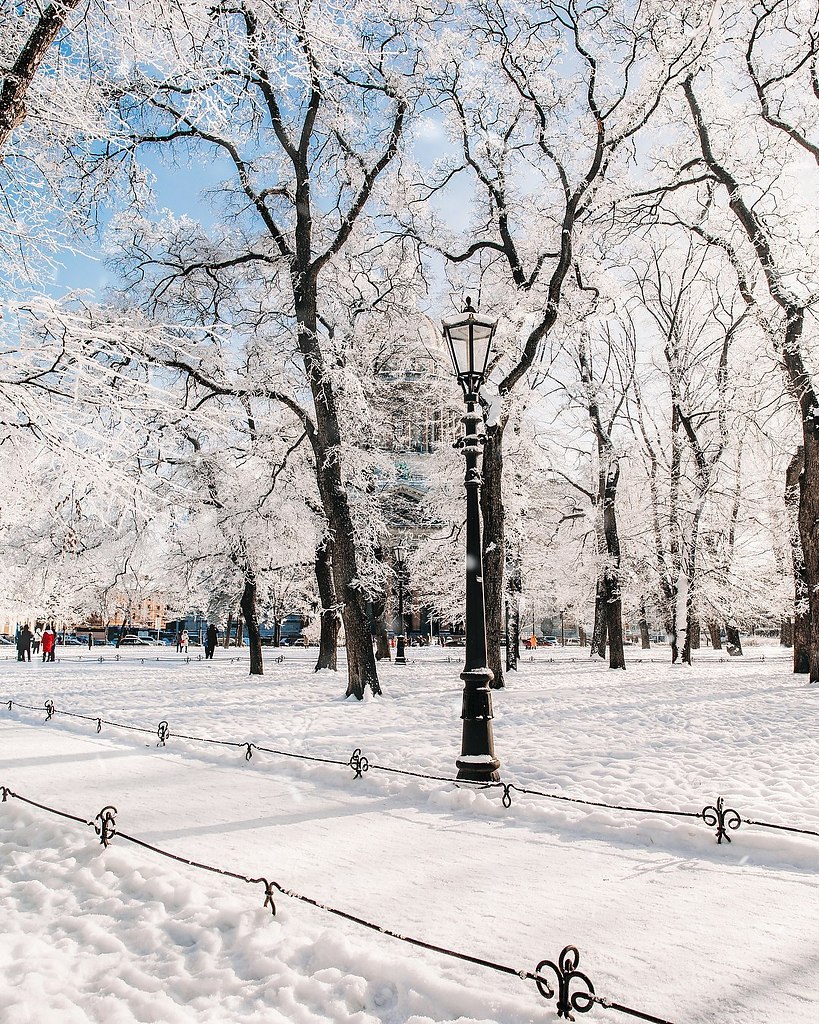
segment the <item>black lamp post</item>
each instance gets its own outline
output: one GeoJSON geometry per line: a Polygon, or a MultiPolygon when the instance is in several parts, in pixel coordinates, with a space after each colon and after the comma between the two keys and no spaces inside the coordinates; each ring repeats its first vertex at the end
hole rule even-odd
{"type": "Polygon", "coordinates": [[[444,320],[443,329],[458,380],[462,387],[466,408],[463,439],[455,444],[462,449],[465,458],[466,520],[466,653],[464,670],[461,674],[464,684],[462,711],[462,738],[461,755],[456,761],[459,779],[478,781],[495,781],[499,779],[500,761],[495,757],[492,724],[493,714],[490,687],[493,674],[487,665],[485,613],[483,581],[481,528],[479,502],[482,479],[478,466],[483,439],[478,432],[478,425],[483,418],[479,403],[480,389],[484,381],[496,323],[479,315],[468,297],[462,315],[444,320]]]}
{"type": "Polygon", "coordinates": [[[396,638],[396,651],[395,664],[400,665],[407,665],[405,654],[405,631],[403,601],[403,582],[404,568],[403,553],[400,546],[396,546],[393,550],[397,569],[398,597],[398,615],[400,626],[400,632],[396,638]]]}

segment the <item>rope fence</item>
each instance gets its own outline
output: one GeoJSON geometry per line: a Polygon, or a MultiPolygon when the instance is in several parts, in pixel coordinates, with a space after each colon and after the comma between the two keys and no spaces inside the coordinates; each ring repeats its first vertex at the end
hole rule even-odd
{"type": "Polygon", "coordinates": [[[572,1012],[587,1013],[595,1006],[616,1011],[653,1024],[673,1024],[668,1020],[597,995],[593,983],[586,973],[579,970],[580,955],[576,946],[566,945],[555,961],[547,959],[541,960],[533,971],[511,966],[408,936],[359,916],[326,904],[265,877],[254,877],[235,871],[180,856],[119,830],[116,823],[117,808],[108,804],[91,820],[49,806],[21,795],[4,786],[0,786],[3,804],[10,798],[53,815],[93,828],[102,846],[107,848],[115,837],[155,854],[188,866],[250,884],[264,886],[264,906],[276,915],[275,892],[403,943],[442,955],[446,957],[535,983],[538,991],[548,1002],[556,998],[557,1017],[573,1020],[572,1012]],[[548,970],[555,976],[544,974],[548,970]]]}
{"type": "MultiPolygon", "coordinates": [[[[742,824],[801,835],[819,837],[819,830],[741,816],[734,808],[726,807],[723,796],[718,796],[714,803],[696,811],[611,803],[533,789],[506,782],[485,782],[459,779],[449,776],[429,774],[371,762],[357,747],[348,759],[322,757],[263,746],[252,741],[228,740],[173,732],[175,739],[243,750],[246,761],[251,761],[254,751],[292,759],[349,768],[353,770],[356,780],[371,770],[404,777],[469,787],[483,791],[501,790],[501,803],[507,809],[512,806],[512,793],[574,805],[641,814],[666,816],[702,821],[707,827],[715,828],[716,844],[731,843],[729,832],[736,831],[742,824]]],[[[127,731],[158,736],[157,747],[164,747],[172,734],[167,720],[162,720],[156,729],[129,725],[94,716],[56,708],[52,700],[46,700],[42,708],[5,698],[2,702],[10,712],[15,708],[46,713],[45,724],[58,715],[96,723],[96,732],[100,733],[103,725],[127,731]]]]}

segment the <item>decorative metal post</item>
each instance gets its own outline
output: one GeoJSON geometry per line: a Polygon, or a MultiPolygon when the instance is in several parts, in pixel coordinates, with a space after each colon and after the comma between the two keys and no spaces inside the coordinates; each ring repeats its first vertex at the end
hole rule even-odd
{"type": "Polygon", "coordinates": [[[465,460],[466,520],[466,606],[465,611],[466,645],[465,666],[460,678],[464,681],[462,708],[462,737],[461,754],[456,762],[459,779],[485,782],[498,780],[500,763],[494,753],[492,697],[489,687],[493,674],[487,664],[485,612],[483,582],[481,523],[479,503],[482,479],[479,464],[484,439],[477,429],[483,418],[479,403],[479,391],[485,377],[491,340],[496,324],[478,316],[468,298],[463,316],[444,322],[444,331],[466,404],[463,439],[455,444],[462,450],[465,460]]]}
{"type": "Polygon", "coordinates": [[[406,665],[407,661],[405,655],[405,631],[403,601],[403,585],[404,565],[402,549],[399,546],[394,549],[397,567],[398,599],[398,616],[400,627],[400,632],[396,637],[396,651],[395,664],[400,665],[406,665]]]}

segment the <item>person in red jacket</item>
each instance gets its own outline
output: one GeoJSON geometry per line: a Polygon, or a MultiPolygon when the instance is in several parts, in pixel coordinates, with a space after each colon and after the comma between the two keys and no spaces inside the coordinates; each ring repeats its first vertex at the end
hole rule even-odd
{"type": "Polygon", "coordinates": [[[56,641],[56,636],[51,625],[47,624],[42,634],[42,641],[43,662],[47,661],[52,662],[55,660],[54,650],[56,641]]]}

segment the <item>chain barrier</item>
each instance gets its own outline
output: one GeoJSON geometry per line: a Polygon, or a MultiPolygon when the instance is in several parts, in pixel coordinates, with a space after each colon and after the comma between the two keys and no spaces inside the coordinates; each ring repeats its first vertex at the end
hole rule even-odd
{"type": "MultiPolygon", "coordinates": [[[[79,655],[68,658],[57,656],[57,661],[64,665],[86,662],[128,664],[162,663],[175,664],[198,664],[206,661],[202,654],[169,656],[157,655],[128,656],[117,653],[107,657],[100,655],[79,655]]],[[[779,662],[787,661],[790,655],[786,652],[781,655],[752,655],[708,657],[694,659],[700,664],[735,663],[739,664],[779,662]]],[[[518,660],[522,662],[537,664],[595,663],[590,655],[555,657],[526,651],[518,660]]],[[[444,655],[416,659],[407,648],[407,664],[417,665],[426,664],[463,664],[463,655],[444,655]]],[[[295,647],[293,656],[287,657],[283,654],[269,656],[266,660],[279,665],[287,661],[302,662],[313,660],[314,655],[300,655],[294,653],[300,649],[295,647]]],[[[669,657],[627,656],[628,664],[671,664],[669,657]]],[[[232,656],[218,658],[220,664],[246,663],[247,658],[232,656]]],[[[16,657],[9,654],[0,656],[0,660],[16,661],[16,657]]],[[[600,665],[606,665],[605,659],[599,659],[600,665]]]]}
{"type": "Polygon", "coordinates": [[[667,1020],[597,996],[592,982],[586,974],[578,970],[580,955],[575,946],[566,945],[555,962],[547,959],[541,960],[534,971],[524,970],[408,936],[358,916],[329,905],[263,877],[256,878],[237,872],[180,856],[117,829],[115,817],[118,812],[113,805],[107,805],[90,821],[24,797],[5,786],[0,786],[3,803],[9,797],[49,813],[92,827],[100,838],[100,844],[107,848],[114,837],[179,863],[254,885],[264,885],[264,908],[269,907],[274,917],[276,913],[274,891],[320,910],[410,945],[528,981],[533,981],[541,995],[549,1002],[557,996],[556,1008],[558,1018],[574,1019],[571,1012],[588,1013],[595,1004],[656,1024],[673,1024],[667,1020]],[[542,972],[547,968],[555,974],[556,988],[542,972]],[[578,983],[586,989],[572,989],[578,983]]]}
{"type": "MultiPolygon", "coordinates": [[[[472,787],[481,791],[500,789],[502,805],[507,809],[512,806],[512,793],[581,806],[641,814],[657,815],[698,820],[715,829],[716,844],[731,843],[728,831],[736,831],[741,824],[797,834],[819,837],[819,830],[742,817],[734,808],[725,808],[723,797],[719,795],[714,805],[708,805],[699,811],[683,811],[674,809],[610,803],[527,788],[502,781],[487,783],[419,772],[370,762],[357,746],[348,760],[327,758],[262,746],[250,741],[232,741],[179,733],[173,733],[176,738],[187,741],[243,749],[245,760],[251,761],[253,750],[287,758],[344,767],[352,769],[354,779],[363,778],[364,773],[371,770],[417,779],[472,787]]],[[[124,730],[158,735],[157,747],[164,747],[171,735],[168,721],[163,719],[155,730],[117,723],[93,716],[57,709],[50,699],[45,702],[46,723],[58,714],[96,723],[98,734],[103,724],[124,730]]],[[[34,711],[41,711],[38,707],[11,700],[3,700],[10,712],[14,707],[34,711]]]]}

